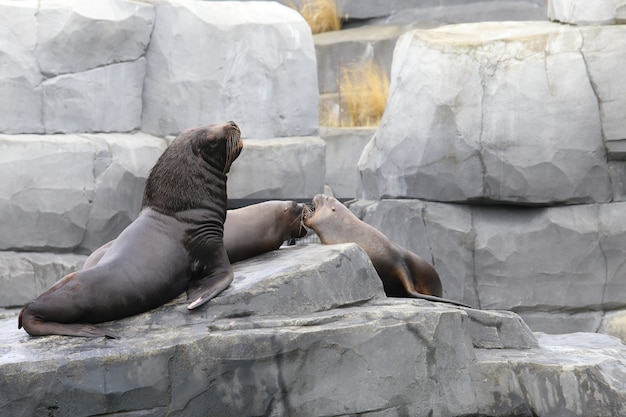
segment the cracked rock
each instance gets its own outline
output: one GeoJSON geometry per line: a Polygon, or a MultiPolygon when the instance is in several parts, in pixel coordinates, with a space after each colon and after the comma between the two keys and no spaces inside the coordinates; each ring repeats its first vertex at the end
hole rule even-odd
{"type": "Polygon", "coordinates": [[[548,18],[555,21],[578,25],[602,25],[626,23],[626,0],[594,0],[593,7],[589,7],[589,3],[584,0],[548,0],[548,18]]]}
{"type": "Polygon", "coordinates": [[[296,11],[274,2],[208,2],[183,0],[175,2],[159,2],[155,4],[156,20],[147,55],[148,64],[145,85],[142,130],[161,136],[177,133],[191,126],[204,125],[208,121],[235,120],[240,125],[243,137],[259,139],[282,137],[315,135],[318,127],[318,94],[315,52],[310,28],[296,11]]]}
{"type": "Polygon", "coordinates": [[[539,204],[608,202],[616,199],[611,185],[604,137],[624,139],[623,119],[616,110],[626,104],[621,78],[612,76],[616,64],[626,64],[626,50],[620,46],[626,38],[626,27],[614,26],[604,33],[603,28],[566,26],[548,22],[499,22],[455,25],[429,30],[415,30],[402,36],[396,46],[392,68],[390,95],[385,113],[378,130],[363,152],[359,164],[363,185],[363,198],[376,199],[391,197],[414,198],[447,202],[501,202],[531,205],[539,204]]]}

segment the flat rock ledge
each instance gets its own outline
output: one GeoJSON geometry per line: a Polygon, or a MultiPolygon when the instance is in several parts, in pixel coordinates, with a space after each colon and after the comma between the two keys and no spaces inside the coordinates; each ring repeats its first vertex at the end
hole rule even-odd
{"type": "Polygon", "coordinates": [[[385,298],[380,282],[363,250],[353,244],[329,246],[315,245],[287,247],[235,265],[235,280],[229,289],[195,313],[186,311],[184,297],[151,312],[104,325],[120,334],[116,340],[56,337],[32,338],[17,328],[15,318],[0,320],[0,410],[3,415],[49,415],[188,416],[194,415],[323,416],[356,415],[504,416],[623,415],[626,409],[626,347],[613,337],[598,334],[534,335],[517,315],[512,312],[471,310],[418,300],[385,298]]]}

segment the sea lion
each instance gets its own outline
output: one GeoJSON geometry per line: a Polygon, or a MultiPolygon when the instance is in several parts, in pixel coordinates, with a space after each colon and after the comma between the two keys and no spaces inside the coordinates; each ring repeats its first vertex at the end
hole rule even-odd
{"type": "Polygon", "coordinates": [[[382,233],[370,225],[360,220],[345,206],[333,197],[319,194],[313,198],[314,210],[304,216],[304,224],[315,231],[323,244],[355,243],[365,250],[370,259],[382,282],[386,295],[392,297],[409,297],[449,303],[466,307],[470,307],[462,303],[442,298],[443,291],[440,279],[434,268],[422,258],[391,241],[382,233]]]}
{"type": "MultiPolygon", "coordinates": [[[[257,255],[277,249],[288,239],[304,237],[308,232],[302,223],[305,206],[294,201],[285,201],[273,200],[259,203],[240,208],[227,211],[224,227],[224,245],[229,259],[231,263],[250,258],[257,255]]],[[[115,240],[113,240],[96,249],[87,259],[83,265],[82,269],[87,269],[97,264],[111,246],[115,240]]]]}
{"type": "Polygon", "coordinates": [[[143,196],[142,210],[137,219],[130,224],[109,247],[94,266],[67,275],[39,296],[25,305],[18,318],[18,328],[24,328],[30,335],[37,336],[54,334],[85,337],[116,336],[92,325],[133,315],[153,309],[176,297],[186,290],[189,302],[188,309],[194,309],[210,300],[230,285],[234,275],[223,244],[223,225],[226,214],[226,186],[227,174],[233,161],[238,157],[243,147],[238,126],[233,121],[220,125],[212,125],[185,130],[166,149],[150,172],[143,196]]]}

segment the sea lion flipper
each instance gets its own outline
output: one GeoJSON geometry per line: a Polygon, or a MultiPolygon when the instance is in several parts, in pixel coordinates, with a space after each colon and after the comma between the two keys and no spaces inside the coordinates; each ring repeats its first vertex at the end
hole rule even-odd
{"type": "Polygon", "coordinates": [[[57,335],[95,338],[102,337],[115,339],[119,337],[113,333],[89,324],[77,323],[61,323],[41,320],[29,311],[27,307],[20,312],[18,320],[18,329],[23,327],[30,336],[57,335]]]}
{"type": "Polygon", "coordinates": [[[232,281],[234,276],[231,268],[226,274],[213,274],[203,278],[193,281],[187,290],[187,298],[192,301],[187,307],[189,310],[194,309],[204,304],[226,289],[232,281]]]}

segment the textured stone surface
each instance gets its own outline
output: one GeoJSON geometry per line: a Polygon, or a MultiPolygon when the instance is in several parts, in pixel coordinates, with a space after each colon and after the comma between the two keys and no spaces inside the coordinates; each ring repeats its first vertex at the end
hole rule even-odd
{"type": "Polygon", "coordinates": [[[626,36],[626,25],[603,28],[566,26],[548,22],[518,23],[509,22],[456,25],[429,30],[418,30],[402,35],[395,49],[390,96],[381,125],[362,155],[360,162],[365,198],[374,199],[387,196],[446,201],[485,201],[536,204],[603,202],[615,199],[610,185],[604,138],[623,138],[623,118],[612,110],[624,106],[624,94],[617,99],[612,91],[621,91],[625,84],[613,72],[617,62],[626,63],[626,49],[620,47],[626,36]]]}
{"type": "Polygon", "coordinates": [[[331,187],[334,196],[338,198],[353,198],[357,196],[357,191],[361,186],[360,175],[357,166],[359,158],[363,148],[371,138],[376,128],[363,127],[365,128],[320,128],[320,136],[325,141],[326,157],[326,168],[325,181],[327,185],[331,187]]]}
{"type": "Polygon", "coordinates": [[[148,4],[123,0],[103,0],[95,3],[87,0],[46,2],[26,1],[17,2],[7,1],[0,2],[0,50],[3,56],[3,64],[0,68],[0,92],[3,98],[0,104],[0,133],[65,133],[91,131],[129,131],[139,128],[141,123],[143,81],[145,74],[145,60],[141,58],[145,53],[154,22],[154,8],[148,4]]]}
{"type": "Polygon", "coordinates": [[[228,192],[229,198],[258,198],[277,199],[300,198],[311,196],[323,191],[325,175],[325,143],[318,137],[291,137],[293,138],[257,139],[244,139],[244,149],[229,173],[228,186],[228,192]]]}
{"type": "Polygon", "coordinates": [[[554,333],[597,330],[605,312],[626,307],[626,262],[623,255],[623,245],[626,229],[624,218],[626,203],[595,204],[545,208],[475,207],[410,200],[384,200],[376,202],[359,201],[350,205],[350,209],[360,218],[383,232],[392,240],[430,261],[441,276],[445,296],[487,309],[515,310],[526,320],[533,330],[554,333]]]}
{"type": "Polygon", "coordinates": [[[157,2],[155,27],[147,54],[148,65],[144,96],[143,130],[158,135],[175,134],[188,127],[205,124],[207,120],[236,120],[241,128],[243,137],[259,139],[289,136],[304,136],[316,134],[318,125],[317,101],[318,97],[315,53],[310,29],[302,17],[292,9],[273,2],[207,2],[182,0],[173,2],[157,2]]]}
{"type": "Polygon", "coordinates": [[[44,101],[43,110],[45,130],[48,133],[87,132],[91,131],[102,132],[124,132],[139,129],[141,125],[142,105],[142,94],[146,63],[144,57],[133,62],[108,65],[104,67],[73,74],[60,75],[42,83],[44,101]]]}
{"type": "Polygon", "coordinates": [[[234,265],[235,279],[231,287],[198,311],[188,312],[182,299],[139,316],[106,324],[122,336],[116,340],[54,337],[32,338],[15,327],[15,317],[0,320],[0,390],[0,408],[9,415],[63,414],[77,416],[120,413],[126,415],[269,415],[330,416],[365,414],[374,416],[409,415],[455,416],[460,415],[518,416],[583,415],[610,416],[623,414],[626,397],[626,347],[610,336],[587,334],[561,336],[533,335],[514,313],[467,310],[421,300],[387,299],[365,253],[355,244],[329,246],[315,245],[286,248],[234,265]]]}
{"type": "Polygon", "coordinates": [[[613,312],[607,313],[603,318],[599,328],[598,332],[611,335],[618,338],[622,340],[622,342],[626,343],[626,310],[620,310],[613,312]]]}
{"type": "Polygon", "coordinates": [[[0,135],[0,175],[5,181],[0,191],[0,250],[41,251],[57,250],[62,251],[76,250],[80,247],[85,251],[90,251],[113,238],[137,216],[139,210],[144,184],[150,170],[166,146],[164,140],[142,133],[132,134],[85,135],[0,135]]]}
{"type": "Polygon", "coordinates": [[[589,3],[582,0],[548,0],[548,17],[550,20],[579,25],[601,25],[621,23],[626,22],[626,1],[622,0],[598,0],[594,1],[593,7],[589,7],[589,3]]]}
{"type": "Polygon", "coordinates": [[[65,275],[79,268],[86,259],[85,255],[25,252],[6,252],[0,251],[0,308],[15,307],[20,307],[40,294],[65,275]]]}

